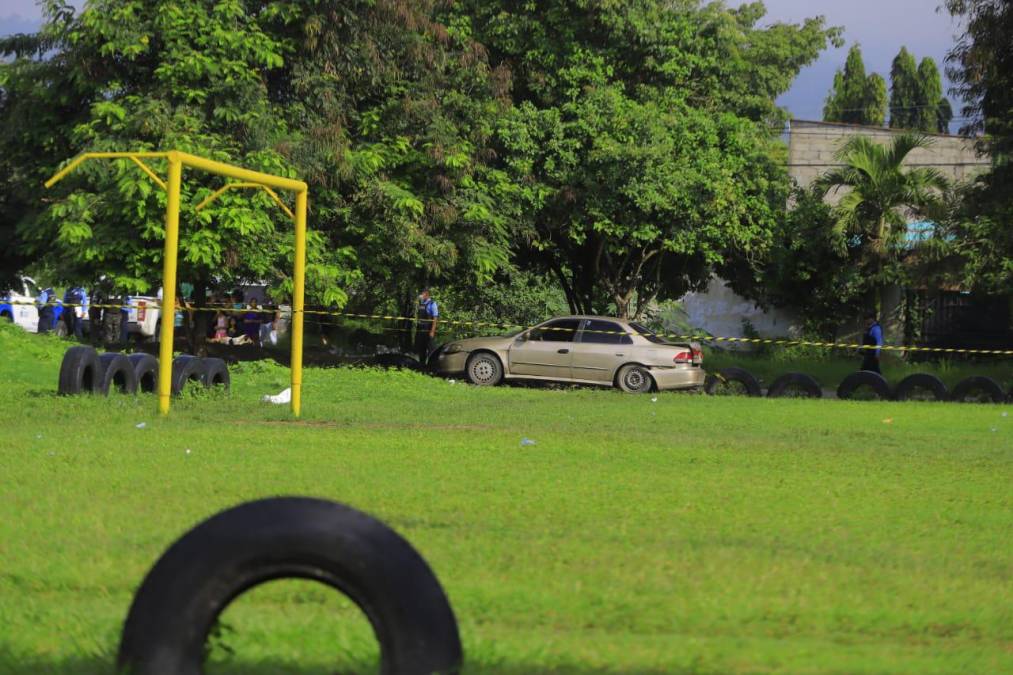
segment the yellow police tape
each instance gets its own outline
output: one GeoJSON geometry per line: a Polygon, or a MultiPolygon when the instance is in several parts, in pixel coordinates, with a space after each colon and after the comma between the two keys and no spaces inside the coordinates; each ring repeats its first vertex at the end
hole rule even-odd
{"type": "MultiPolygon", "coordinates": [[[[867,344],[828,342],[794,339],[727,337],[721,336],[655,333],[660,338],[702,342],[720,342],[788,346],[799,346],[854,350],[859,349],[870,349],[867,344]]],[[[995,350],[914,346],[882,345],[877,348],[886,351],[981,355],[1004,356],[1013,356],[1013,350],[995,350]]],[[[418,322],[419,318],[394,315],[354,313],[325,310],[314,310],[304,309],[303,313],[309,315],[328,316],[368,320],[418,322]]],[[[281,310],[270,308],[236,308],[231,305],[203,306],[179,306],[176,311],[221,311],[227,313],[249,313],[274,314],[281,310]]],[[[505,329],[530,327],[522,324],[456,320],[438,318],[438,324],[476,328],[492,328],[505,329]]],[[[45,303],[50,306],[75,307],[86,307],[104,309],[141,309],[138,307],[119,304],[96,304],[82,305],[70,303],[45,303]]],[[[38,303],[26,301],[13,301],[0,304],[23,305],[38,305],[38,303]]],[[[161,308],[157,303],[145,303],[144,310],[161,308]]],[[[584,331],[605,334],[627,334],[619,331],[584,331]]],[[[572,329],[554,328],[542,328],[548,331],[563,331],[572,329]]]]}

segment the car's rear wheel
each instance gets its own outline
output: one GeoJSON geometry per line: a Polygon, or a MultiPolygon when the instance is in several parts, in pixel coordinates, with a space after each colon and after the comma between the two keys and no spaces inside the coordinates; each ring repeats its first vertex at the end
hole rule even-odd
{"type": "Polygon", "coordinates": [[[635,364],[631,364],[622,367],[617,374],[616,382],[620,389],[628,393],[646,393],[651,391],[654,387],[654,381],[647,368],[635,364]]]}
{"type": "Polygon", "coordinates": [[[466,366],[466,374],[469,381],[473,384],[480,386],[495,386],[501,382],[503,375],[503,367],[498,358],[492,354],[484,352],[479,352],[469,357],[466,366]]]}

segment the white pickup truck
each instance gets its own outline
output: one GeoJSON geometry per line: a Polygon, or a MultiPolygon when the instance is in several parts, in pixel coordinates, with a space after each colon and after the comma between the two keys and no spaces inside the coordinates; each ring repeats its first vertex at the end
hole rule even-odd
{"type": "Polygon", "coordinates": [[[17,325],[30,332],[36,332],[38,328],[38,310],[35,303],[39,293],[39,289],[33,280],[28,277],[20,277],[21,287],[13,289],[7,294],[0,298],[0,319],[12,321],[17,325]]]}
{"type": "MultiPolygon", "coordinates": [[[[161,290],[157,297],[144,296],[129,296],[128,301],[128,332],[135,335],[140,339],[149,339],[158,340],[161,320],[161,290]]],[[[177,310],[175,314],[174,327],[177,328],[183,325],[183,312],[177,310]]]]}

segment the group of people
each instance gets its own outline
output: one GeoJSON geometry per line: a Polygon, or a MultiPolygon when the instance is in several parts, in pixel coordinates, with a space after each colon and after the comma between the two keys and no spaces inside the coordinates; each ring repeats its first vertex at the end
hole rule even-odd
{"type": "Polygon", "coordinates": [[[208,340],[215,343],[237,345],[250,344],[260,346],[267,344],[277,344],[278,335],[282,327],[282,309],[278,306],[270,307],[260,306],[254,297],[248,303],[244,303],[240,294],[236,293],[229,297],[211,299],[210,306],[216,308],[208,340]]]}

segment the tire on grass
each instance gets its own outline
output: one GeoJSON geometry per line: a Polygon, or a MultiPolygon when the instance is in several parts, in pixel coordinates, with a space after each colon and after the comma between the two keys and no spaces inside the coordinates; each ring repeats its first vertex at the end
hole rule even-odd
{"type": "Polygon", "coordinates": [[[188,382],[199,382],[203,385],[205,382],[205,373],[206,369],[204,360],[198,357],[189,355],[182,355],[174,359],[172,366],[171,393],[175,395],[181,394],[188,382]]]}
{"type": "Polygon", "coordinates": [[[917,400],[914,396],[918,390],[925,390],[931,393],[934,400],[939,401],[945,401],[949,399],[949,392],[944,382],[934,375],[923,373],[915,373],[904,378],[895,389],[895,397],[898,401],[917,400]]]}
{"type": "Polygon", "coordinates": [[[721,385],[732,383],[740,385],[747,396],[754,397],[762,396],[762,391],[758,380],[750,373],[744,369],[736,367],[730,367],[717,370],[712,374],[708,374],[705,381],[704,390],[707,395],[719,395],[721,385]]]}
{"type": "Polygon", "coordinates": [[[136,373],[129,357],[121,353],[108,352],[100,355],[99,359],[100,363],[99,393],[105,396],[113,389],[122,394],[135,394],[138,386],[136,373]]]}
{"type": "Polygon", "coordinates": [[[230,390],[231,383],[229,370],[225,361],[219,358],[205,358],[204,361],[205,366],[204,381],[205,386],[210,389],[218,387],[223,387],[226,393],[230,390]]]}
{"type": "Polygon", "coordinates": [[[382,674],[423,675],[433,673],[457,673],[463,657],[456,620],[443,589],[426,562],[407,541],[383,523],[347,506],[319,499],[283,497],[245,503],[211,517],[181,537],[161,556],[137,590],[124,625],[118,656],[118,668],[134,675],[174,674],[191,675],[201,674],[208,634],[220,613],[239,595],[261,583],[284,578],[302,578],[324,583],[347,595],[368,617],[380,646],[382,674]]]}
{"type": "Polygon", "coordinates": [[[793,372],[779,376],[768,389],[767,396],[771,398],[779,398],[791,396],[796,390],[804,398],[822,398],[823,393],[820,384],[812,377],[803,373],[793,372]]]}
{"type": "Polygon", "coordinates": [[[503,380],[503,368],[502,364],[497,356],[488,352],[475,352],[468,358],[465,368],[465,373],[468,381],[475,385],[482,386],[496,386],[503,380]]]}
{"type": "Polygon", "coordinates": [[[138,385],[138,391],[145,393],[157,393],[159,373],[159,363],[157,358],[147,353],[134,353],[128,357],[134,369],[135,375],[138,385]]]}
{"type": "Polygon", "coordinates": [[[96,350],[90,346],[78,345],[70,348],[66,351],[62,361],[59,376],[58,393],[62,395],[74,395],[84,393],[98,393],[100,388],[101,364],[96,350]]]}
{"type": "Polygon", "coordinates": [[[852,399],[856,391],[863,386],[871,389],[879,400],[888,400],[892,398],[892,394],[890,386],[886,379],[880,374],[872,371],[859,371],[847,375],[837,388],[837,398],[844,400],[852,399]]]}
{"type": "Polygon", "coordinates": [[[951,400],[958,402],[972,402],[969,398],[972,393],[979,393],[975,402],[984,402],[1001,403],[1005,402],[1006,397],[1000,385],[994,379],[984,376],[972,376],[960,381],[954,388],[951,395],[951,400]]]}

